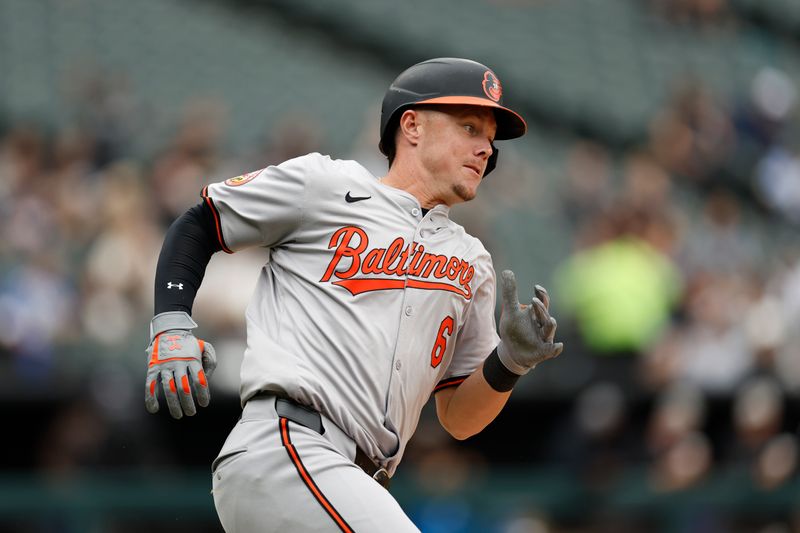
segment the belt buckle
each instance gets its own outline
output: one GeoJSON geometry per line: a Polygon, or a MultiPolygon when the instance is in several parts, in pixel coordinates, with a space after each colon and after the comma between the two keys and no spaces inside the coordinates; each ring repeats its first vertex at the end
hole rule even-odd
{"type": "Polygon", "coordinates": [[[390,477],[387,470],[381,466],[371,477],[382,486],[388,490],[389,485],[390,477]]]}

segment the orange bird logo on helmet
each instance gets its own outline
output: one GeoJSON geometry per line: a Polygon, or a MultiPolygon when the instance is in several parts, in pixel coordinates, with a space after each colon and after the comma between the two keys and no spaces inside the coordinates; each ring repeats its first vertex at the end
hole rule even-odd
{"type": "Polygon", "coordinates": [[[486,71],[483,79],[483,88],[486,95],[493,101],[498,102],[502,95],[502,90],[500,82],[493,72],[489,71],[486,71]]]}

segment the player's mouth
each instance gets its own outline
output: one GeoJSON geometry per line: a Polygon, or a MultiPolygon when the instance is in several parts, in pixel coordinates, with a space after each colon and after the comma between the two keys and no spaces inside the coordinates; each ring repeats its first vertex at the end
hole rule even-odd
{"type": "Polygon", "coordinates": [[[479,165],[475,164],[465,164],[463,166],[474,172],[478,177],[482,176],[483,169],[479,165]]]}

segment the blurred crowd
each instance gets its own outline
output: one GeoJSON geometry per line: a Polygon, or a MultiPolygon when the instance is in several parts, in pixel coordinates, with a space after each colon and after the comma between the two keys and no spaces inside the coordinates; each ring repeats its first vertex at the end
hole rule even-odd
{"type": "MultiPolygon", "coordinates": [[[[746,471],[745,481],[763,492],[777,491],[796,481],[798,468],[798,400],[800,396],[800,208],[800,127],[797,85],[778,69],[763,69],[754,80],[747,99],[729,104],[716,99],[698,80],[686,80],[651,121],[648,134],[638,145],[622,149],[584,138],[571,145],[556,180],[554,220],[560,220],[570,248],[555,269],[550,294],[567,348],[561,359],[546,365],[565,368],[564,396],[575,396],[549,433],[538,438],[551,444],[541,462],[568,466],[588,487],[603,488],[627,475],[629,466],[646,468],[646,487],[656,492],[677,492],[701,486],[712,474],[733,467],[746,471]]],[[[265,133],[263,145],[238,152],[225,148],[225,107],[216,101],[191,102],[162,149],[144,155],[134,150],[134,137],[146,134],[126,88],[94,80],[74,106],[76,116],[70,127],[55,128],[35,122],[13,122],[0,129],[0,232],[0,364],[6,397],[85,393],[46,429],[47,444],[37,456],[38,467],[57,472],[80,466],[89,452],[110,439],[112,423],[141,417],[144,411],[138,392],[143,382],[147,323],[151,317],[154,270],[163,235],[173,219],[198,201],[203,185],[326,147],[313,125],[290,120],[265,133]]],[[[249,295],[248,275],[253,282],[264,255],[255,253],[213,264],[196,308],[206,337],[226,347],[234,363],[243,341],[241,312],[249,295]]],[[[476,451],[453,447],[436,438],[420,436],[420,445],[408,455],[422,485],[429,484],[442,494],[464,487],[483,463],[476,451]]],[[[536,162],[508,153],[509,166],[492,177],[492,196],[540,193],[519,184],[519,177],[536,173],[536,162]]],[[[477,224],[488,249],[503,247],[503,234],[490,230],[492,213],[477,209],[463,224],[477,224]]],[[[546,531],[546,520],[534,517],[508,526],[510,531],[546,531]]],[[[239,369],[233,368],[218,386],[235,395],[239,369]]],[[[553,390],[559,390],[559,374],[553,370],[553,390]]],[[[523,206],[517,223],[526,224],[523,206]]],[[[455,505],[450,518],[465,510],[455,505]]]]}
{"type": "MultiPolygon", "coordinates": [[[[798,288],[800,277],[800,241],[796,237],[800,203],[792,190],[800,187],[796,86],[782,72],[765,68],[754,78],[748,99],[728,106],[713,97],[698,81],[688,80],[653,119],[645,142],[623,153],[617,166],[605,148],[585,142],[573,148],[568,165],[564,206],[576,226],[576,248],[557,273],[556,294],[582,345],[603,364],[583,393],[591,396],[586,409],[607,412],[588,414],[589,430],[607,417],[609,426],[620,423],[608,412],[617,409],[624,419],[626,398],[634,389],[654,397],[643,436],[645,453],[655,462],[654,482],[667,489],[681,489],[701,481],[715,464],[745,464],[753,469],[753,482],[767,490],[780,486],[796,476],[798,457],[797,401],[800,396],[800,312],[798,288]],[[730,398],[730,420],[724,427],[709,428],[706,415],[709,400],[730,398]],[[794,413],[788,418],[783,414],[791,404],[794,413]]],[[[612,427],[601,427],[597,433],[613,432],[612,427]]]]}

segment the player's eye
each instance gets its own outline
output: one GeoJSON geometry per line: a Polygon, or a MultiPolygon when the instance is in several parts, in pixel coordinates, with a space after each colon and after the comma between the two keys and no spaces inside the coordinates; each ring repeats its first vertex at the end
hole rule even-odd
{"type": "Polygon", "coordinates": [[[477,130],[474,125],[470,124],[466,124],[465,123],[464,128],[470,135],[474,135],[477,131],[477,130]]]}

